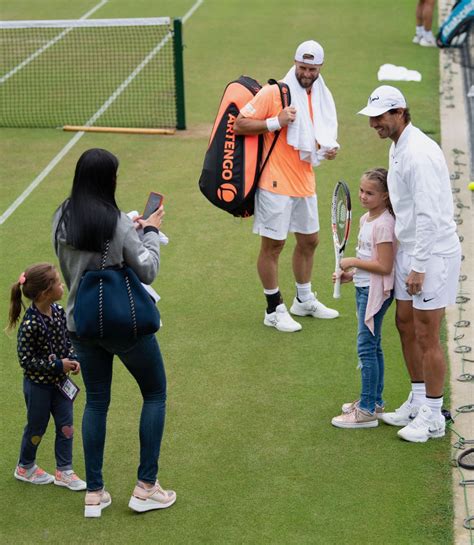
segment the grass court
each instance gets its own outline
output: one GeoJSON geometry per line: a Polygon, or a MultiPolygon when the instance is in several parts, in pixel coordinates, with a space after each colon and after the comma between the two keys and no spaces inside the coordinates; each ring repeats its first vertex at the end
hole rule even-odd
{"type": "MultiPolygon", "coordinates": [[[[7,544],[52,543],[126,544],[144,542],[177,545],[438,545],[452,543],[452,503],[448,437],[422,445],[399,441],[395,428],[384,425],[372,430],[341,430],[330,426],[331,418],[339,413],[341,404],[358,398],[360,383],[355,344],[356,324],[353,287],[345,285],[340,301],[332,301],[333,252],[330,223],[330,198],[335,181],[343,177],[351,186],[355,219],[347,255],[354,251],[360,207],[357,201],[358,179],[366,168],[388,165],[388,141],[381,141],[362,116],[355,115],[377,84],[377,69],[386,62],[421,71],[423,82],[397,84],[408,99],[414,124],[439,142],[438,51],[413,45],[415,1],[409,0],[294,0],[205,0],[184,25],[187,131],[169,137],[85,134],[15,212],[0,226],[2,265],[0,269],[1,316],[7,320],[9,286],[28,265],[40,261],[56,262],[50,238],[52,213],[70,191],[75,163],[84,150],[98,146],[109,150],[120,158],[117,198],[121,210],[143,209],[149,190],[164,193],[166,215],[163,228],[171,243],[162,249],[162,267],[154,286],[161,296],[160,308],[164,325],[158,336],[168,374],[168,411],[158,477],[163,486],[177,490],[178,502],[169,510],[138,516],[126,507],[136,479],[140,401],[139,389],[118,361],[115,368],[103,473],[114,502],[97,521],[83,518],[83,494],[53,486],[33,487],[13,479],[25,418],[21,370],[17,362],[15,336],[0,335],[1,369],[1,438],[0,449],[1,517],[0,542],[7,544]],[[318,40],[325,49],[324,77],[335,98],[338,113],[340,151],[337,160],[323,163],[316,171],[322,241],[316,253],[313,284],[323,302],[341,311],[338,320],[326,321],[302,318],[303,332],[287,336],[263,325],[264,299],[255,268],[260,239],[251,233],[251,221],[235,219],[210,205],[201,195],[197,185],[211,127],[225,84],[245,73],[261,81],[285,76],[298,43],[308,39],[318,40]]],[[[4,212],[73,137],[57,129],[1,129],[0,213],[4,212]]],[[[97,0],[2,0],[1,19],[77,19],[94,6],[97,0]]],[[[384,321],[387,408],[394,410],[405,399],[409,384],[394,323],[393,305],[384,321]]],[[[184,16],[195,0],[111,0],[92,16],[98,18],[184,16]]],[[[290,238],[280,260],[280,288],[288,306],[294,295],[290,238]]],[[[85,397],[84,388],[75,404],[75,470],[84,477],[80,425],[85,397]]],[[[54,471],[52,423],[38,451],[38,463],[49,472],[54,471]]]]}

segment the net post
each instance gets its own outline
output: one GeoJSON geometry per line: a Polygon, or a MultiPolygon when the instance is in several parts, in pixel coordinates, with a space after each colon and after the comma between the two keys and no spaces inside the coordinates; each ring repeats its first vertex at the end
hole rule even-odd
{"type": "Polygon", "coordinates": [[[179,17],[173,20],[173,41],[174,55],[175,73],[176,93],[177,129],[182,130],[186,129],[185,114],[184,78],[183,52],[182,31],[182,21],[179,17]]]}

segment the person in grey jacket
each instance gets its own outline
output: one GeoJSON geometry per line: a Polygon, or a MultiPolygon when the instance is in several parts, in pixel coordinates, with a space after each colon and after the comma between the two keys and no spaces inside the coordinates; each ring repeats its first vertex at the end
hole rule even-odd
{"type": "Polygon", "coordinates": [[[160,262],[159,230],[164,212],[162,206],[146,220],[139,218],[135,221],[144,229],[143,241],[139,239],[135,223],[119,210],[115,200],[118,160],[111,152],[96,148],[84,151],[77,163],[70,197],[59,206],[53,220],[53,241],[62,273],[69,291],[66,312],[68,330],[82,369],[87,399],[84,413],[82,429],[87,485],[85,517],[100,517],[102,509],[111,504],[110,494],[105,490],[102,473],[107,414],[110,401],[113,359],[116,354],[137,382],[143,397],[143,403],[140,422],[140,463],[138,469],[138,480],[129,503],[129,508],[140,512],[169,507],[176,501],[176,492],[163,489],[157,481],[158,461],[165,420],[166,388],[166,376],[159,345],[154,334],[140,336],[136,339],[86,339],[77,337],[73,314],[79,282],[86,270],[100,270],[101,257],[105,244],[110,241],[106,266],[130,266],[143,283],[150,284],[156,277],[160,262]]]}

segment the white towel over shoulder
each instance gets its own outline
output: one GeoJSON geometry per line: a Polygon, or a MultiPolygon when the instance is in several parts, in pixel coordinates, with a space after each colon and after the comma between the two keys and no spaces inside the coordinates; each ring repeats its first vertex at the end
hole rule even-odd
{"type": "Polygon", "coordinates": [[[311,96],[313,115],[313,121],[311,121],[306,90],[299,83],[295,74],[295,67],[293,66],[283,80],[290,88],[292,104],[297,110],[295,121],[288,125],[287,138],[287,143],[300,152],[300,159],[309,162],[314,166],[319,165],[327,150],[340,147],[337,141],[337,131],[338,127],[335,103],[331,93],[320,75],[313,84],[311,96]]]}

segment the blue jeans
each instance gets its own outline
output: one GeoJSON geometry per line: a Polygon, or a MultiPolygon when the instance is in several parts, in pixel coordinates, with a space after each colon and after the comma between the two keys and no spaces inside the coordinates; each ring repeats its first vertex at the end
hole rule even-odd
{"type": "Polygon", "coordinates": [[[73,417],[73,403],[62,394],[55,385],[39,385],[24,377],[23,386],[24,397],[27,409],[27,423],[24,429],[20,452],[19,465],[28,469],[34,466],[38,447],[47,428],[50,415],[54,418],[56,428],[55,447],[56,467],[61,471],[72,469],[73,417]]]}
{"type": "Polygon", "coordinates": [[[114,354],[118,356],[139,386],[143,399],[139,431],[140,445],[140,463],[138,469],[138,479],[147,483],[154,484],[158,474],[158,461],[165,420],[166,390],[166,377],[160,349],[154,334],[141,336],[136,340],[85,340],[71,333],[71,340],[80,361],[83,378],[86,389],[86,403],[82,425],[82,431],[87,485],[87,489],[91,491],[100,489],[104,486],[102,474],[103,456],[105,442],[107,414],[110,401],[113,361],[114,354]]]}
{"type": "Polygon", "coordinates": [[[369,287],[356,287],[356,301],[358,320],[357,348],[361,373],[361,378],[362,386],[359,405],[361,409],[374,413],[375,405],[384,406],[382,395],[384,384],[384,358],[381,343],[381,333],[383,318],[393,299],[392,295],[384,302],[381,308],[374,317],[374,336],[364,323],[369,294],[369,287]]]}

